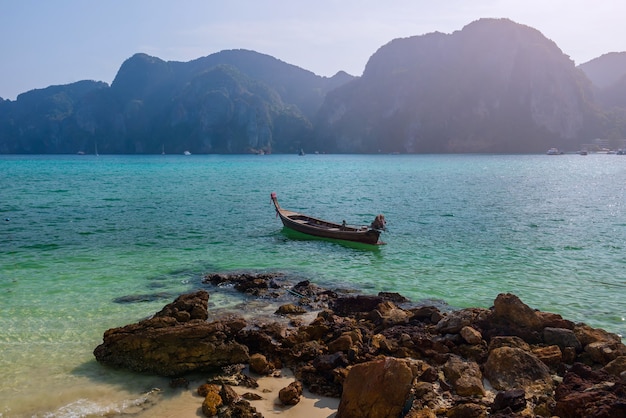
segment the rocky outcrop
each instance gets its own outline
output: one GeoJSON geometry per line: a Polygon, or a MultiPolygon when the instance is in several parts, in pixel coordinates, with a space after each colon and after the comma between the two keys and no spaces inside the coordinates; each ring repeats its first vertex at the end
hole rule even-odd
{"type": "Polygon", "coordinates": [[[215,370],[227,365],[248,362],[248,348],[234,340],[234,336],[247,324],[239,317],[230,317],[207,323],[207,306],[209,294],[205,291],[199,291],[190,295],[183,295],[151,318],[124,327],[111,329],[105,332],[102,344],[94,349],[94,355],[99,362],[107,365],[126,368],[134,371],[154,373],[166,376],[174,376],[194,371],[208,371],[215,370]]]}
{"type": "MultiPolygon", "coordinates": [[[[217,290],[237,287],[247,298],[262,297],[265,301],[274,300],[277,306],[290,304],[318,314],[313,320],[303,321],[300,309],[279,311],[273,315],[245,320],[229,314],[209,323],[206,312],[208,293],[203,290],[179,298],[153,317],[133,325],[106,331],[103,343],[94,352],[98,360],[109,365],[172,376],[188,372],[214,371],[221,368],[222,375],[213,378],[213,384],[255,386],[254,378],[242,371],[246,363],[251,374],[268,375],[284,367],[292,368],[297,382],[281,391],[278,401],[291,406],[298,401],[303,386],[313,393],[341,398],[337,416],[341,418],[352,417],[481,417],[556,416],[577,418],[623,416],[626,403],[626,349],[618,335],[566,320],[558,315],[534,310],[510,293],[498,295],[491,309],[472,308],[448,312],[433,306],[419,306],[389,294],[367,296],[326,290],[307,282],[291,284],[279,275],[208,275],[205,284],[217,290]]],[[[228,391],[222,389],[217,400],[216,391],[203,390],[207,413],[252,406],[228,391]]]]}

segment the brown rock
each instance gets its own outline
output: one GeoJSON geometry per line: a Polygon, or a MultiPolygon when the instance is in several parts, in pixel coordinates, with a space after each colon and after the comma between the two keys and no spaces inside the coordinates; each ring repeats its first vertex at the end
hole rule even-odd
{"type": "Polygon", "coordinates": [[[344,333],[336,339],[328,343],[328,349],[330,353],[334,353],[339,351],[346,352],[353,346],[353,342],[352,337],[350,333],[344,333]]]}
{"type": "Polygon", "coordinates": [[[269,281],[264,277],[251,276],[247,276],[235,284],[235,289],[241,292],[250,294],[255,295],[262,295],[264,290],[268,289],[269,285],[269,281]]]}
{"type": "Polygon", "coordinates": [[[410,312],[397,307],[393,302],[387,300],[377,305],[376,309],[370,312],[369,318],[376,324],[388,327],[398,324],[402,324],[408,322],[408,319],[411,314],[410,312]]]}
{"type": "Polygon", "coordinates": [[[524,388],[532,383],[551,387],[552,383],[549,368],[535,356],[519,348],[501,347],[491,351],[487,361],[484,366],[484,370],[485,376],[494,388],[500,390],[507,390],[520,388],[524,388]]]}
{"type": "Polygon", "coordinates": [[[250,370],[255,373],[259,374],[264,375],[270,374],[274,369],[271,364],[264,355],[259,353],[256,353],[250,356],[249,361],[250,370]]]}
{"type": "Polygon", "coordinates": [[[200,290],[193,293],[182,295],[175,299],[175,301],[167,305],[160,311],[154,315],[155,318],[166,317],[176,318],[180,322],[186,322],[194,319],[207,320],[208,316],[208,305],[209,293],[203,290],[200,290]]]}
{"type": "Polygon", "coordinates": [[[443,365],[443,371],[446,378],[451,384],[457,394],[461,396],[483,396],[485,392],[482,382],[482,376],[479,365],[474,362],[466,361],[457,356],[451,356],[449,360],[443,365]]]}
{"type": "Polygon", "coordinates": [[[488,341],[495,336],[518,336],[528,343],[533,344],[537,344],[542,343],[542,334],[543,326],[541,318],[536,311],[525,305],[517,296],[510,294],[500,294],[496,299],[490,315],[481,319],[477,325],[481,331],[484,338],[488,341]]]}
{"type": "Polygon", "coordinates": [[[337,352],[332,354],[321,355],[315,358],[312,362],[312,364],[316,371],[322,373],[327,373],[332,371],[337,368],[341,367],[345,367],[350,364],[345,355],[341,352],[337,352]]]}
{"type": "Polygon", "coordinates": [[[370,345],[377,350],[381,348],[384,344],[383,341],[387,339],[384,335],[380,334],[376,334],[372,336],[371,340],[370,345]]]}
{"type": "Polygon", "coordinates": [[[469,344],[476,345],[482,343],[482,336],[480,332],[469,326],[464,326],[460,331],[461,337],[469,344]]]}
{"type": "Polygon", "coordinates": [[[415,397],[419,399],[426,398],[435,393],[434,387],[432,383],[421,381],[417,381],[413,386],[413,390],[415,397]]]}
{"type": "Polygon", "coordinates": [[[93,352],[99,362],[110,366],[126,368],[135,371],[152,373],[165,376],[176,376],[195,371],[212,371],[227,365],[246,362],[248,358],[248,348],[234,340],[235,336],[246,324],[245,320],[233,317],[209,323],[202,319],[196,319],[181,323],[175,318],[166,314],[174,314],[188,308],[191,317],[200,316],[203,309],[197,306],[200,299],[204,307],[208,302],[208,292],[201,291],[190,295],[183,295],[172,304],[168,305],[154,317],[124,327],[107,330],[104,335],[103,342],[93,352]]]}
{"type": "Polygon", "coordinates": [[[217,415],[218,409],[223,403],[222,399],[218,393],[214,392],[209,392],[206,396],[202,404],[202,410],[203,414],[207,417],[212,417],[217,415]]]}
{"type": "Polygon", "coordinates": [[[383,298],[384,300],[388,300],[393,302],[396,303],[404,303],[409,302],[409,299],[400,294],[396,292],[380,292],[379,291],[378,296],[383,298]]]}
{"type": "Polygon", "coordinates": [[[423,306],[411,309],[410,310],[412,315],[411,319],[412,319],[429,323],[436,324],[443,318],[443,316],[437,307],[429,306],[423,306]]]}
{"type": "Polygon", "coordinates": [[[530,345],[520,338],[516,336],[496,336],[491,339],[489,346],[489,352],[497,348],[504,347],[518,348],[530,352],[531,350],[530,345]]]}
{"type": "Polygon", "coordinates": [[[310,325],[301,327],[300,330],[306,333],[307,339],[317,340],[321,339],[330,331],[330,327],[326,324],[321,323],[316,318],[310,325]]]}
{"type": "Polygon", "coordinates": [[[620,356],[610,362],[602,368],[602,370],[612,375],[619,377],[622,372],[626,371],[626,356],[620,356]]]}
{"type": "Polygon", "coordinates": [[[532,353],[540,360],[545,364],[550,367],[554,367],[561,363],[563,359],[563,356],[560,348],[556,345],[545,347],[539,347],[532,349],[532,353]]]}
{"type": "Polygon", "coordinates": [[[242,398],[243,398],[247,400],[259,400],[263,399],[262,396],[255,393],[249,392],[245,392],[247,393],[242,394],[242,398]]]}
{"type": "Polygon", "coordinates": [[[219,413],[218,418],[263,418],[262,414],[256,411],[256,408],[252,407],[249,402],[243,399],[239,399],[239,400],[231,405],[224,409],[220,409],[219,413]]]}
{"type": "Polygon", "coordinates": [[[306,313],[306,309],[300,306],[295,305],[290,303],[290,304],[281,305],[277,310],[275,313],[281,315],[300,315],[306,313]]]}
{"type": "Polygon", "coordinates": [[[280,402],[284,405],[296,405],[300,400],[303,391],[302,384],[297,381],[290,383],[287,387],[283,388],[279,392],[279,398],[280,402]]]}
{"type": "Polygon", "coordinates": [[[525,304],[516,296],[512,294],[499,294],[494,301],[494,319],[513,324],[521,328],[527,328],[533,330],[539,330],[543,326],[540,318],[536,311],[532,309],[525,304]]]}
{"type": "Polygon", "coordinates": [[[405,361],[389,357],[381,359],[359,364],[352,367],[349,371],[343,386],[343,391],[336,418],[398,418],[408,398],[413,378],[412,370],[405,361]]]}
{"type": "Polygon", "coordinates": [[[259,386],[256,380],[248,375],[247,375],[242,372],[245,366],[238,364],[223,368],[224,374],[218,375],[214,375],[208,383],[215,384],[218,388],[225,384],[233,386],[239,386],[251,388],[256,388],[259,386]]]}
{"type": "Polygon", "coordinates": [[[302,361],[307,361],[312,360],[320,355],[324,351],[325,347],[317,341],[313,340],[314,341],[308,341],[303,343],[297,344],[290,350],[290,355],[295,359],[302,361]]]}
{"type": "Polygon", "coordinates": [[[601,329],[593,328],[585,324],[576,324],[574,331],[576,337],[583,347],[585,354],[592,361],[599,364],[604,365],[621,356],[626,356],[626,348],[617,334],[611,333],[601,329]]]}
{"type": "Polygon", "coordinates": [[[563,319],[561,315],[553,313],[537,311],[537,315],[538,315],[544,327],[560,328],[565,329],[574,330],[575,324],[571,321],[563,319]]]}
{"type": "Polygon", "coordinates": [[[478,404],[472,403],[467,403],[454,406],[447,412],[446,417],[451,418],[483,418],[488,416],[487,412],[486,407],[478,404]]]}
{"type": "Polygon", "coordinates": [[[223,384],[220,389],[219,394],[222,400],[225,405],[230,405],[236,402],[239,398],[239,396],[235,391],[230,385],[223,384]]]}
{"type": "Polygon", "coordinates": [[[602,329],[597,328],[593,328],[585,324],[577,324],[574,329],[574,334],[581,344],[584,347],[591,343],[596,342],[604,342],[621,343],[621,338],[616,334],[608,332],[602,329]]]}
{"type": "Polygon", "coordinates": [[[437,418],[437,417],[436,413],[432,410],[427,408],[423,409],[417,410],[410,410],[404,418],[437,418]]]}
{"type": "Polygon", "coordinates": [[[626,356],[626,347],[621,342],[605,341],[597,341],[586,345],[584,351],[589,354],[589,355],[594,362],[603,365],[605,365],[621,356],[626,356]]]}
{"type": "Polygon", "coordinates": [[[526,406],[525,391],[522,389],[515,389],[497,393],[494,401],[491,408],[491,412],[496,412],[504,410],[508,408],[512,411],[515,412],[523,410],[526,406]]]}
{"type": "Polygon", "coordinates": [[[613,418],[621,418],[626,416],[626,390],[625,383],[606,373],[593,371],[590,367],[577,363],[565,374],[563,381],[558,387],[555,393],[556,404],[553,414],[563,418],[588,418],[592,417],[613,418]]]}
{"type": "Polygon", "coordinates": [[[437,331],[442,334],[447,334],[449,333],[454,334],[459,333],[462,328],[466,326],[470,326],[477,321],[480,316],[486,314],[487,310],[476,308],[470,308],[457,311],[450,312],[439,321],[436,326],[437,331]]]}
{"type": "Polygon", "coordinates": [[[572,347],[566,347],[562,352],[562,359],[563,363],[570,364],[572,364],[576,359],[577,355],[576,350],[572,347]]]}
{"type": "Polygon", "coordinates": [[[438,379],[438,375],[437,370],[426,362],[422,360],[413,360],[410,365],[413,375],[420,381],[433,383],[438,379]]]}

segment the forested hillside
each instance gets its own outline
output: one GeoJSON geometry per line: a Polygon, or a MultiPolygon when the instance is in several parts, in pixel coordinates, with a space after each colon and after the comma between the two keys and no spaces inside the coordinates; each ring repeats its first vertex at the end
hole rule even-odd
{"type": "Polygon", "coordinates": [[[543,152],[552,147],[573,151],[595,138],[626,138],[626,53],[607,54],[578,67],[556,44],[534,29],[505,19],[480,19],[451,34],[434,33],[389,41],[371,56],[361,78],[341,72],[332,77],[322,77],[267,55],[245,50],[224,51],[187,62],[173,62],[139,53],[124,61],[112,83],[86,81],[34,90],[19,95],[15,101],[0,100],[0,153],[183,153],[294,153],[302,148],[309,152],[374,153],[454,153],[458,152],[511,153],[543,152]]]}
{"type": "Polygon", "coordinates": [[[19,95],[16,101],[1,101],[0,106],[0,153],[7,153],[111,153],[180,153],[184,151],[206,153],[295,152],[311,140],[312,128],[310,120],[321,104],[327,91],[352,79],[348,74],[340,73],[331,78],[322,77],[269,56],[250,51],[237,50],[222,52],[187,63],[169,62],[143,54],[136,54],[123,63],[111,85],[99,82],[87,81],[35,90],[19,95]]]}

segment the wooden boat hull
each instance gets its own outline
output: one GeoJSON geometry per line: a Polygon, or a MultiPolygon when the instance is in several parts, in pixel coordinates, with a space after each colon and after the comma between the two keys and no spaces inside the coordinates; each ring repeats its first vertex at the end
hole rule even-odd
{"type": "Polygon", "coordinates": [[[367,227],[354,227],[335,223],[319,219],[281,208],[277,201],[276,195],[273,192],[271,197],[277,213],[285,227],[289,228],[302,233],[318,237],[343,240],[368,244],[380,244],[379,239],[381,231],[367,227]]]}

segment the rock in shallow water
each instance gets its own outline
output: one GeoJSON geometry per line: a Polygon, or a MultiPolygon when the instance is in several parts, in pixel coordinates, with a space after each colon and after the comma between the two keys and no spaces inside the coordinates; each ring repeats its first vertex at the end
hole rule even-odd
{"type": "Polygon", "coordinates": [[[206,322],[207,314],[208,292],[200,291],[190,295],[183,295],[167,306],[153,317],[124,327],[111,329],[105,332],[102,344],[94,349],[94,355],[99,362],[110,366],[121,367],[140,372],[147,372],[165,376],[175,376],[194,371],[211,371],[227,365],[248,361],[248,348],[234,340],[234,335],[246,325],[245,319],[232,317],[212,322],[206,322]]]}
{"type": "MultiPolygon", "coordinates": [[[[208,292],[201,291],[182,296],[151,318],[132,325],[107,331],[103,343],[93,352],[98,360],[106,364],[170,376],[196,371],[212,370],[231,365],[241,372],[250,352],[257,353],[250,362],[251,369],[265,372],[265,364],[286,365],[314,393],[338,396],[344,389],[337,417],[395,417],[402,412],[413,418],[440,416],[456,417],[485,416],[490,411],[494,416],[559,415],[563,417],[624,416],[625,394],[623,378],[626,348],[617,335],[581,324],[574,324],[555,315],[532,310],[513,295],[499,295],[492,309],[471,308],[443,314],[433,307],[402,309],[382,297],[343,297],[307,283],[299,291],[312,295],[323,310],[310,324],[294,323],[286,324],[283,318],[244,321],[236,316],[224,315],[220,321],[207,322],[208,292]],[[480,369],[494,388],[510,391],[496,397],[489,387],[482,387],[480,369]],[[595,377],[580,361],[609,372],[595,377]],[[561,378],[562,382],[554,394],[554,386],[561,378]],[[256,358],[263,360],[260,366],[254,366],[256,358]],[[526,395],[517,396],[516,387],[526,395]]],[[[234,412],[245,403],[239,399],[232,403],[228,413],[234,412]]],[[[245,416],[258,416],[252,407],[248,407],[245,416]]],[[[230,380],[220,377],[217,381],[221,384],[230,380]]]]}

